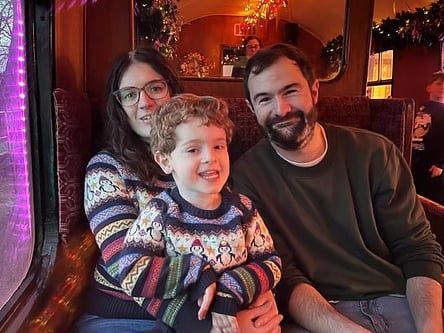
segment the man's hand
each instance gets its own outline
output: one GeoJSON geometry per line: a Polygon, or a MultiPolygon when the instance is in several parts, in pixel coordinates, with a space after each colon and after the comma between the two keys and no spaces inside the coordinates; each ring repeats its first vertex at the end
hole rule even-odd
{"type": "Polygon", "coordinates": [[[273,295],[271,291],[268,291],[257,298],[248,309],[241,311],[237,314],[237,317],[241,332],[256,333],[280,333],[281,329],[279,325],[283,318],[278,312],[277,306],[273,295]]]}

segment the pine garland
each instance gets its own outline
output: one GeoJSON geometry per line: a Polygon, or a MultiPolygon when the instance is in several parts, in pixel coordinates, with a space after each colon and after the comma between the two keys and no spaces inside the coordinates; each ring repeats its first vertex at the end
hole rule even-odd
{"type": "Polygon", "coordinates": [[[433,3],[428,7],[416,8],[414,12],[406,11],[402,11],[396,14],[394,18],[384,18],[380,24],[373,23],[372,35],[374,43],[375,52],[380,52],[391,49],[395,49],[407,46],[416,46],[423,45],[430,47],[442,41],[444,37],[444,0],[440,0],[433,3]]]}
{"type": "MultiPolygon", "coordinates": [[[[418,46],[423,45],[430,47],[444,40],[444,0],[439,0],[430,4],[429,7],[416,8],[414,12],[408,11],[403,11],[396,13],[395,18],[388,18],[384,19],[379,23],[373,22],[372,33],[372,38],[374,45],[374,51],[379,52],[409,46],[418,46]]],[[[342,34],[328,42],[322,51],[322,56],[327,58],[330,64],[334,64],[342,56],[343,42],[342,34]]]]}

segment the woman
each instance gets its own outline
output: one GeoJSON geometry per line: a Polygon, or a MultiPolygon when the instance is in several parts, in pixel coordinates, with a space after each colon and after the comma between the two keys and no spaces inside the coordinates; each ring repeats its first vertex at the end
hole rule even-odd
{"type": "MultiPolygon", "coordinates": [[[[128,229],[139,215],[140,208],[163,189],[172,185],[172,179],[163,174],[150,154],[149,135],[151,124],[151,116],[155,112],[174,95],[182,91],[181,87],[175,72],[158,51],[151,48],[143,48],[122,55],[114,63],[106,85],[105,93],[104,130],[105,134],[104,149],[95,155],[88,163],[85,180],[85,211],[100,251],[100,255],[95,269],[92,284],[88,292],[85,304],[85,312],[77,322],[76,331],[80,333],[105,332],[167,332],[166,326],[155,320],[130,297],[125,294],[118,281],[118,264],[123,242],[128,229]]],[[[279,323],[282,318],[277,312],[276,304],[270,293],[261,296],[250,310],[246,310],[237,315],[242,332],[280,333],[279,323]]]]}

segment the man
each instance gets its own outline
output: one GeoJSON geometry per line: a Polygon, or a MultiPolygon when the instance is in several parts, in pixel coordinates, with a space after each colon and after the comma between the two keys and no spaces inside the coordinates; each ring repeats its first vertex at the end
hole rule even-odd
{"type": "Polygon", "coordinates": [[[283,261],[283,275],[277,291],[281,308],[290,324],[283,327],[283,332],[442,332],[442,292],[440,280],[443,267],[443,257],[416,195],[409,168],[398,149],[388,140],[380,135],[363,130],[318,123],[316,107],[319,90],[319,84],[307,59],[296,47],[285,44],[277,44],[262,49],[248,61],[244,79],[244,86],[247,99],[267,137],[240,158],[233,167],[234,189],[246,194],[253,200],[272,233],[276,247],[283,261]]]}
{"type": "Polygon", "coordinates": [[[444,128],[444,72],[436,72],[431,75],[430,80],[426,86],[426,89],[429,95],[429,100],[421,106],[416,114],[415,121],[413,149],[413,172],[418,193],[423,195],[443,205],[444,205],[444,176],[443,172],[444,166],[444,146],[442,136],[444,128]]]}

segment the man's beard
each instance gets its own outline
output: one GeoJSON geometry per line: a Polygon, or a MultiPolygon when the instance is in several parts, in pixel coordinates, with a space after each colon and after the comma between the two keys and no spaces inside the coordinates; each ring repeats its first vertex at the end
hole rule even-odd
{"type": "Polygon", "coordinates": [[[310,141],[314,134],[314,130],[317,119],[317,110],[315,105],[306,113],[298,109],[293,109],[283,117],[278,116],[268,119],[263,127],[269,139],[275,144],[284,150],[293,151],[302,148],[310,141]]]}

